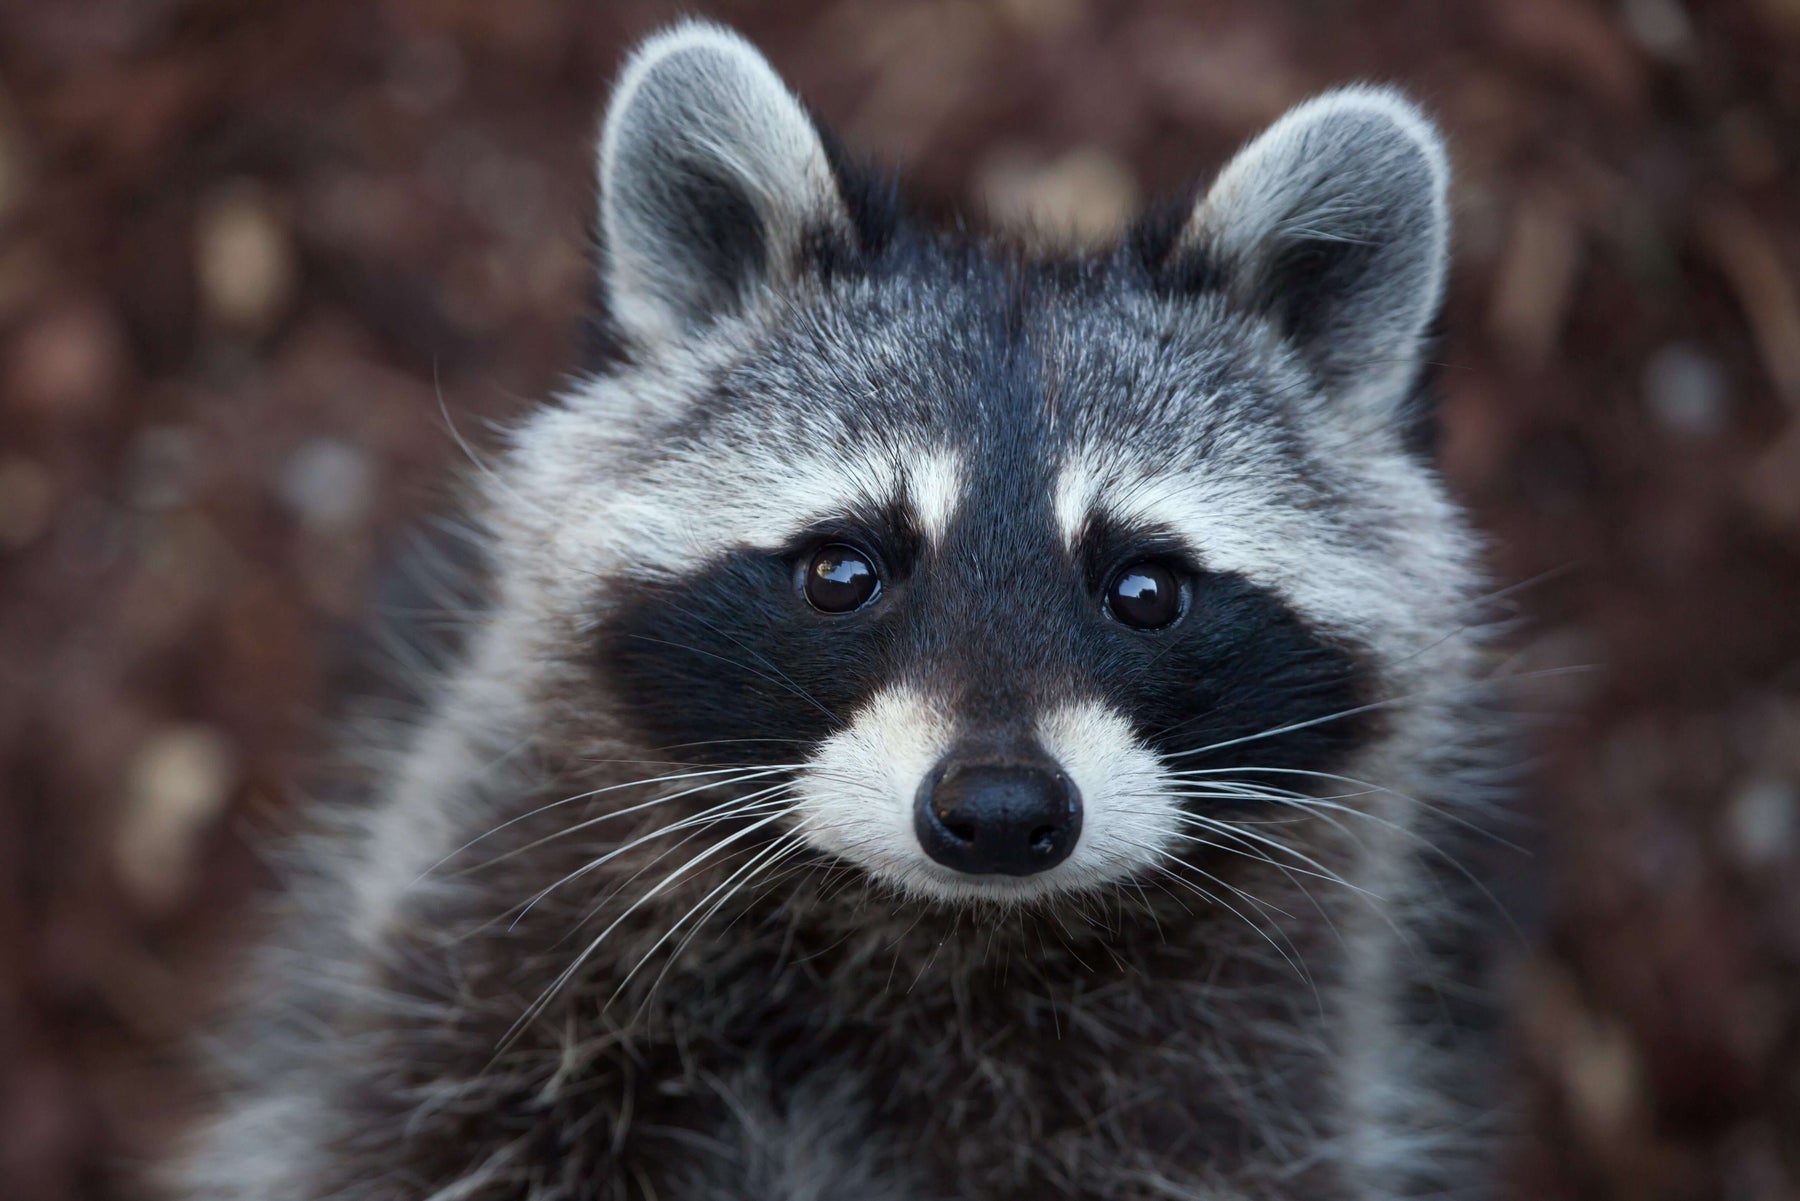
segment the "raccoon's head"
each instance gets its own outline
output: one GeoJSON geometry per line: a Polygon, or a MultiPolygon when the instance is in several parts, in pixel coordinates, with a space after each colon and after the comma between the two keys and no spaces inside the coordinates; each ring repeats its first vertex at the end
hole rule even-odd
{"type": "Polygon", "coordinates": [[[522,431],[500,506],[514,600],[576,653],[570,688],[599,707],[608,743],[761,782],[780,805],[769,826],[916,896],[1014,901],[1106,887],[1220,846],[1266,859],[1280,855],[1259,825],[1364,809],[1410,786],[1445,739],[1429,689],[1466,671],[1460,637],[1471,580],[1467,539],[1423,457],[1417,375],[1446,274],[1446,167],[1438,136],[1412,105],[1390,91],[1353,87],[1297,107],[1233,159],[1202,198],[1103,251],[1046,259],[1011,244],[923,231],[903,216],[886,188],[854,173],[756,51],[719,27],[686,23],[645,43],[618,82],[600,142],[598,243],[604,362],[522,431]]]}

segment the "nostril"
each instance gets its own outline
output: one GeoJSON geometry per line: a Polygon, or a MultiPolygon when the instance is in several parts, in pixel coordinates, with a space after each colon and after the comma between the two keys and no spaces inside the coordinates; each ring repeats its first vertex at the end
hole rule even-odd
{"type": "Polygon", "coordinates": [[[945,830],[957,840],[970,843],[974,842],[977,836],[977,828],[974,822],[957,818],[957,814],[938,811],[938,817],[945,830]]]}

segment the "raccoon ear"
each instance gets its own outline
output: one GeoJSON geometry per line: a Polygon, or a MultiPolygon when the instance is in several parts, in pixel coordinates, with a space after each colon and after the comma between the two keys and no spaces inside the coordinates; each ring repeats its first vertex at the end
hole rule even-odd
{"type": "Polygon", "coordinates": [[[611,319],[629,336],[650,341],[693,331],[742,305],[757,288],[792,271],[809,234],[844,224],[844,208],[818,131],[804,109],[761,55],[739,35],[711,23],[689,20],[651,37],[636,50],[615,86],[600,140],[598,168],[601,288],[611,319]]]}
{"type": "Polygon", "coordinates": [[[1326,93],[1289,111],[1229,163],[1186,221],[1175,256],[1223,288],[1235,303],[1272,318],[1332,395],[1352,393],[1392,414],[1406,401],[1424,342],[1441,302],[1447,267],[1447,159],[1439,132],[1415,106],[1394,90],[1354,87],[1326,93]]]}

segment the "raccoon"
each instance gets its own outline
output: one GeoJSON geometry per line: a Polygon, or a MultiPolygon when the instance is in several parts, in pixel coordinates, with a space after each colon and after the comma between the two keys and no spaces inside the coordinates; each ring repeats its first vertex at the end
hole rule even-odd
{"type": "Polygon", "coordinates": [[[520,422],[476,488],[488,601],[377,788],[324,822],[223,1048],[220,1105],[176,1170],[179,1195],[199,1201],[489,1201],[1165,1198],[1253,1201],[1484,1196],[1497,1090],[1462,947],[1469,930],[1452,840],[1494,803],[1483,765],[1494,734],[1476,544],[1431,466],[1424,358],[1447,275],[1447,157],[1434,126],[1395,91],[1351,86],[1297,106],[1235,156],[1204,192],[1102,249],[1045,252],[1020,236],[937,231],[910,214],[889,182],[850,161],[750,44],[723,27],[688,21],[648,38],[623,67],[599,139],[594,359],[559,396],[520,422]]]}

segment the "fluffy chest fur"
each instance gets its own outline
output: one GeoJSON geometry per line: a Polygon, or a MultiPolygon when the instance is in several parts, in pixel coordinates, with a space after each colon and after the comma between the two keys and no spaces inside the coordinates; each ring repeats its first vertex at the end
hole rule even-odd
{"type": "MultiPolygon", "coordinates": [[[[363,1075],[343,1079],[327,1102],[344,1140],[331,1149],[349,1189],[380,1175],[383,1149],[365,1146],[366,1131],[405,1127],[418,1164],[445,1182],[464,1179],[476,1145],[491,1159],[494,1184],[479,1196],[697,1195],[939,1197],[1136,1196],[1289,1196],[1296,1179],[1344,1190],[1343,1142],[1354,1135],[1331,1117],[1343,1099],[1341,1007],[1354,987],[1338,946],[1268,924],[1276,907],[1306,905],[1306,890],[1240,874],[1232,888],[1260,897],[1248,930],[1238,918],[1195,919],[1213,900],[1204,883],[1150,887],[1132,897],[1029,916],[909,910],[818,864],[732,908],[731,925],[684,925],[732,876],[727,866],[696,872],[687,885],[648,901],[610,935],[608,953],[565,980],[574,914],[554,903],[505,928],[442,911],[421,914],[380,988],[406,1000],[366,1038],[363,1075]],[[540,989],[557,997],[525,1031],[515,1025],[540,989]],[[506,1114],[515,1140],[496,1144],[495,1114],[506,1114]],[[551,1137],[554,1155],[530,1144],[551,1137]]],[[[1333,938],[1357,939],[1364,924],[1354,907],[1335,904],[1333,938]]]]}

